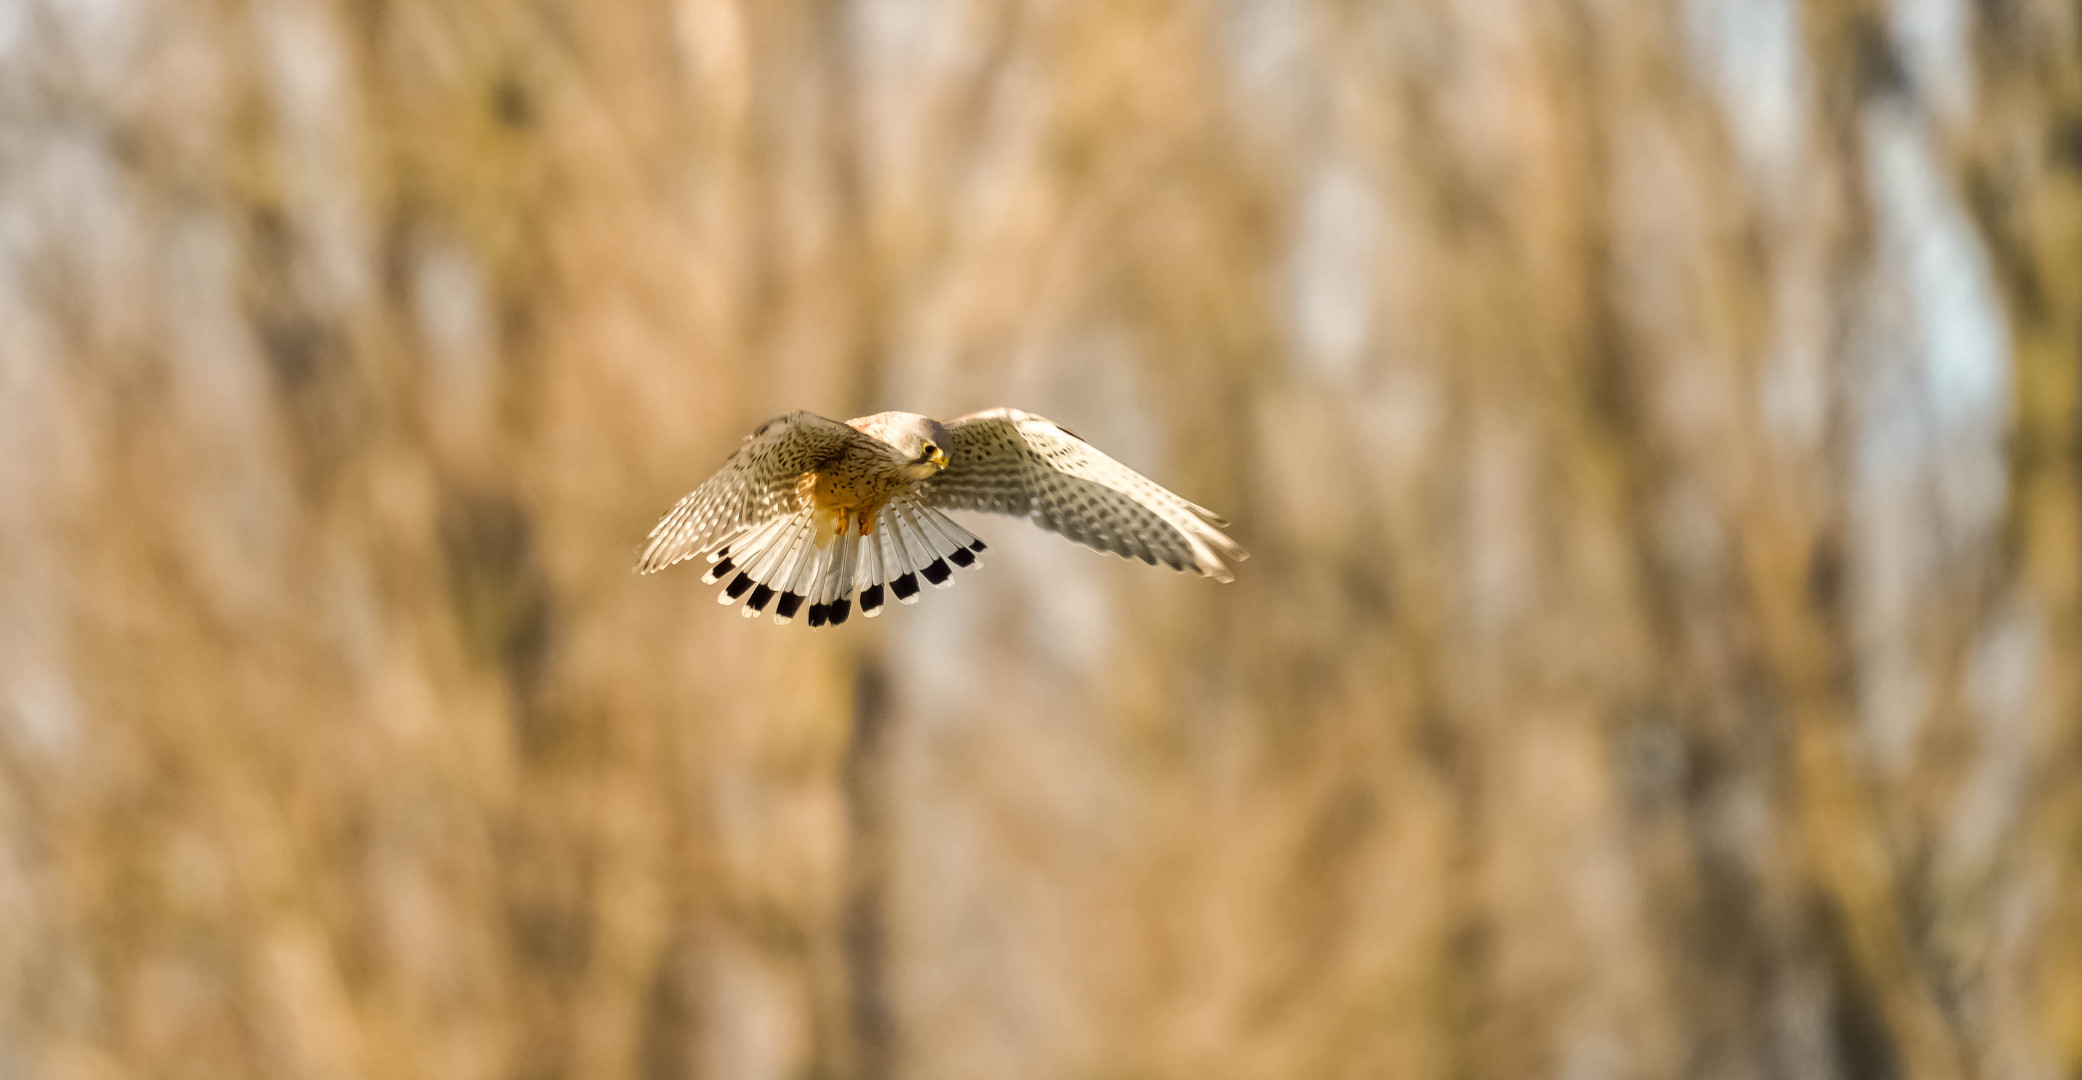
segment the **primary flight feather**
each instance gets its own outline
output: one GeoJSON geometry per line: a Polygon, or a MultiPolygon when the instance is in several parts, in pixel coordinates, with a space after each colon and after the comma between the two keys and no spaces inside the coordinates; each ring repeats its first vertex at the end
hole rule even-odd
{"type": "Polygon", "coordinates": [[[746,618],[771,610],[777,623],[789,623],[806,605],[811,627],[846,622],[857,591],[864,615],[879,615],[888,595],[907,605],[918,599],[920,576],[936,588],[952,585],[950,566],[971,568],[986,546],[941,511],[970,510],[1031,517],[1037,525],[1099,550],[1227,581],[1248,553],[1220,530],[1227,522],[1119,463],[1044,417],[1001,407],[942,422],[915,413],[885,412],[841,423],[809,412],[793,412],[760,425],[714,475],[680,501],[653,527],[636,569],[646,574],[700,555],[710,564],[704,582],[727,581],[718,602],[743,602],[746,618]]]}

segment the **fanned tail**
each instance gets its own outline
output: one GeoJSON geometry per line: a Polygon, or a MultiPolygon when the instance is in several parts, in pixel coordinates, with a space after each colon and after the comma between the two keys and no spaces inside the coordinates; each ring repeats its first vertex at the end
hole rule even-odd
{"type": "Polygon", "coordinates": [[[821,563],[813,515],[804,512],[780,518],[730,539],[706,555],[712,564],[702,578],[706,582],[729,580],[716,599],[725,606],[743,600],[742,615],[752,619],[772,609],[776,621],[784,624],[793,618],[804,601],[801,586],[821,563]]]}
{"type": "Polygon", "coordinates": [[[894,574],[890,585],[900,603],[914,603],[918,597],[918,578],[922,577],[937,589],[952,585],[949,562],[964,568],[976,565],[976,556],[987,549],[983,543],[944,515],[909,498],[891,500],[884,517],[892,534],[889,552],[898,564],[887,568],[894,574]]]}
{"type": "Polygon", "coordinates": [[[776,622],[784,625],[803,613],[810,628],[843,624],[851,616],[856,590],[864,617],[879,616],[892,594],[899,603],[915,603],[920,595],[919,578],[940,589],[952,585],[952,567],[973,568],[986,545],[943,514],[909,497],[894,499],[882,509],[873,532],[864,537],[852,528],[836,536],[820,535],[820,517],[808,510],[769,522],[730,538],[704,554],[710,563],[703,582],[727,582],[717,597],[720,604],[743,603],[742,614],[749,619],[770,612],[776,622]]]}
{"type": "Polygon", "coordinates": [[[792,564],[783,580],[785,584],[775,606],[774,619],[777,625],[785,625],[797,614],[818,577],[828,546],[820,547],[815,520],[805,529],[792,556],[792,564]]]}
{"type": "Polygon", "coordinates": [[[894,561],[889,552],[891,530],[885,525],[860,541],[860,576],[867,583],[860,593],[861,610],[864,616],[874,618],[883,612],[886,596],[885,584],[893,576],[888,569],[894,561]]]}
{"type": "Polygon", "coordinates": [[[844,623],[850,615],[853,586],[853,567],[858,558],[858,532],[848,529],[833,540],[820,571],[808,616],[808,625],[813,629],[827,624],[836,625],[844,623]]]}
{"type": "Polygon", "coordinates": [[[850,616],[853,601],[860,537],[857,531],[850,530],[840,537],[840,549],[835,559],[836,590],[828,614],[829,622],[833,625],[843,624],[850,616]]]}
{"type": "Polygon", "coordinates": [[[977,557],[989,551],[983,542],[944,514],[931,508],[913,504],[911,512],[932,535],[935,552],[958,568],[971,569],[977,565],[977,557]]]}
{"type": "Polygon", "coordinates": [[[755,618],[774,606],[776,620],[786,623],[792,616],[801,599],[789,589],[803,558],[804,548],[810,544],[814,525],[810,514],[797,515],[797,523],[784,532],[784,539],[772,549],[772,556],[762,561],[764,573],[752,574],[756,583],[741,613],[747,618],[755,618]]]}
{"type": "Polygon", "coordinates": [[[735,572],[741,572],[752,565],[793,521],[783,517],[724,543],[706,554],[707,561],[711,564],[702,577],[703,583],[714,583],[735,572]]]}
{"type": "Polygon", "coordinates": [[[734,574],[718,596],[718,602],[726,605],[734,603],[752,593],[761,611],[771,601],[773,593],[770,582],[777,577],[780,562],[791,547],[794,537],[807,522],[806,515],[796,515],[776,520],[722,545],[708,556],[714,562],[703,578],[707,581],[721,580],[726,574],[734,574]]]}

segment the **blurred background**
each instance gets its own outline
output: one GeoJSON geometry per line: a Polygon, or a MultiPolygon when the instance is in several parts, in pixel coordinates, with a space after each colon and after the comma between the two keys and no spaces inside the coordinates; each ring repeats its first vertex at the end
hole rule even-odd
{"type": "Polygon", "coordinates": [[[0,1076],[38,1078],[1465,1078],[2070,1078],[2082,1075],[2082,525],[2076,443],[2082,318],[2082,11],[2067,0],[833,0],[7,0],[0,27],[0,1076]],[[785,411],[958,413],[1003,404],[1044,413],[1235,524],[1254,557],[1226,587],[1094,554],[1012,519],[967,519],[997,555],[920,605],[820,633],[739,620],[691,572],[629,573],[648,526],[765,418],[785,411]]]}

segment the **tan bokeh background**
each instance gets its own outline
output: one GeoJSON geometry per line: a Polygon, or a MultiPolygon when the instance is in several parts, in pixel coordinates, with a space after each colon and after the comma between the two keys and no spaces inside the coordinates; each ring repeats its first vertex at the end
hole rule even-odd
{"type": "Polygon", "coordinates": [[[15,0],[0,9],[0,1075],[25,1077],[824,1078],[2047,1078],[2082,1072],[2082,548],[2076,463],[2082,302],[2082,16],[2066,0],[1008,1],[15,0]],[[953,589],[836,633],[744,623],[687,573],[628,573],[647,526],[766,416],[800,407],[842,417],[894,406],[949,415],[999,403],[1040,411],[1235,522],[1254,557],[1226,587],[1095,555],[1007,518],[968,521],[998,552],[953,589]]]}

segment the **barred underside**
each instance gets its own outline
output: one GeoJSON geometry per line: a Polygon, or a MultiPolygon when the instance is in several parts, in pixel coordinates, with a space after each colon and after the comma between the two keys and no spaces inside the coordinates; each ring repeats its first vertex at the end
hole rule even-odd
{"type": "Polygon", "coordinates": [[[952,442],[949,468],[921,485],[933,506],[1030,517],[1039,526],[1096,549],[1183,571],[1191,570],[1225,583],[1235,578],[1230,564],[1248,558],[1247,552],[1221,530],[1228,522],[1111,458],[1044,417],[1008,409],[994,409],[945,423],[952,442]]]}

